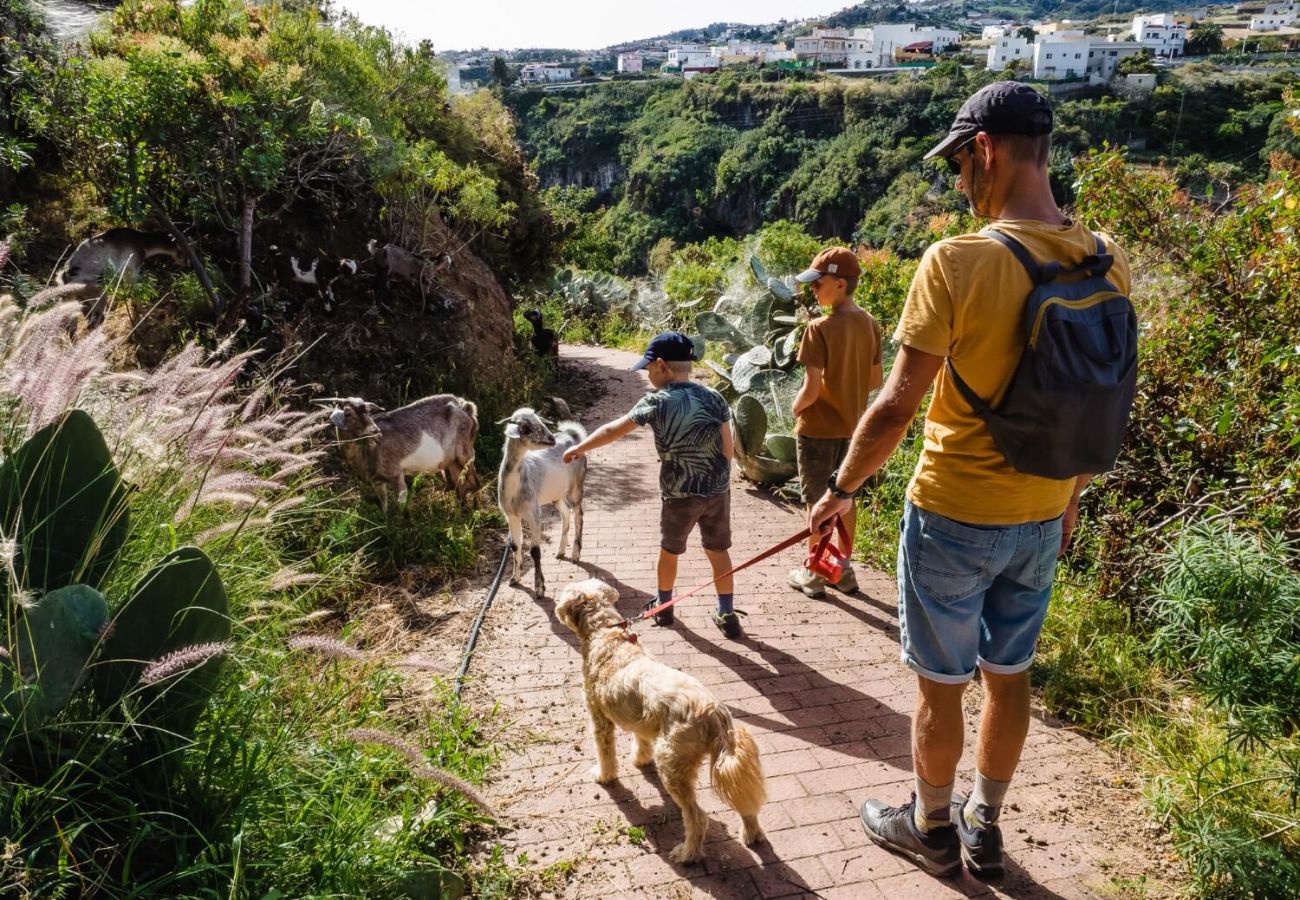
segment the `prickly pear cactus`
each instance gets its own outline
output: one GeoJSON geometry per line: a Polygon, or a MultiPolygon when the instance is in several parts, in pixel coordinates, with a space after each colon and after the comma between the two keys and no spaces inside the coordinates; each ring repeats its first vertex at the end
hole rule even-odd
{"type": "MultiPolygon", "coordinates": [[[[36,432],[0,466],[0,525],[5,535],[18,537],[15,567],[21,586],[35,592],[51,591],[77,582],[98,588],[126,539],[129,528],[126,491],[99,428],[84,410],[73,410],[58,421],[36,432]]],[[[9,590],[5,580],[0,578],[0,593],[9,590]]]]}
{"type": "Polygon", "coordinates": [[[745,478],[759,484],[783,484],[797,475],[797,466],[792,455],[788,461],[768,455],[769,445],[774,439],[783,437],[793,444],[793,439],[783,436],[767,437],[767,413],[761,403],[751,395],[745,394],[740,397],[733,410],[733,428],[736,461],[745,478]]]}
{"type": "Polygon", "coordinates": [[[6,714],[19,723],[21,730],[30,730],[42,724],[64,707],[86,676],[88,663],[99,645],[108,614],[107,605],[101,593],[86,585],[76,584],[48,592],[32,605],[23,607],[10,627],[12,631],[3,643],[9,648],[11,666],[0,679],[0,702],[6,714]]]}
{"type": "Polygon", "coordinates": [[[197,547],[183,547],[169,554],[141,580],[115,616],[112,634],[104,645],[100,661],[95,668],[95,690],[103,704],[128,703],[137,720],[183,736],[191,732],[207,704],[218,680],[222,658],[213,658],[179,676],[151,686],[140,686],[140,676],[150,663],[181,648],[229,640],[231,631],[227,596],[219,576],[209,558],[197,547]]]}

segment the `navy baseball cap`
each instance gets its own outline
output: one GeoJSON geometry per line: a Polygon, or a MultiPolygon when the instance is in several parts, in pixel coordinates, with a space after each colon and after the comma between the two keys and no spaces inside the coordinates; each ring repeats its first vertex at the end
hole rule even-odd
{"type": "Polygon", "coordinates": [[[1028,85],[1009,80],[988,85],[969,97],[959,110],[946,138],[927,153],[923,158],[946,157],[954,153],[971,140],[981,131],[991,135],[1012,134],[1039,136],[1051,133],[1053,125],[1052,109],[1044,96],[1028,85]]]}
{"type": "Polygon", "coordinates": [[[670,362],[695,360],[694,345],[688,336],[679,332],[665,332],[658,335],[651,340],[642,358],[630,367],[630,371],[637,371],[644,368],[658,358],[670,362]]]}

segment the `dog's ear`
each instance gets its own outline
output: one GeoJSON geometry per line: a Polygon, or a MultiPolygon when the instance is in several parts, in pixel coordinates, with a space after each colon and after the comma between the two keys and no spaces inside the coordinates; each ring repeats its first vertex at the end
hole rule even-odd
{"type": "Polygon", "coordinates": [[[580,624],[584,622],[583,607],[588,604],[588,599],[578,584],[571,584],[562,589],[557,599],[555,610],[557,618],[570,629],[581,636],[580,624]]]}

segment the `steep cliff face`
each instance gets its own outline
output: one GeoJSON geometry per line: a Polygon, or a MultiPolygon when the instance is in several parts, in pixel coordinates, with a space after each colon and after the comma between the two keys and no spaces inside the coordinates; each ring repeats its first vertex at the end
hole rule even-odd
{"type": "Polygon", "coordinates": [[[599,200],[609,200],[613,195],[615,189],[625,177],[627,171],[619,162],[611,160],[591,160],[582,162],[566,162],[549,166],[538,173],[542,188],[557,186],[572,186],[595,189],[599,200]]]}

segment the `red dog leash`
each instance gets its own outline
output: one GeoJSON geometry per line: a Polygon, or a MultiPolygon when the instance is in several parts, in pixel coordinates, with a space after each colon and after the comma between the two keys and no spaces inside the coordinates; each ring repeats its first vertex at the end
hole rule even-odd
{"type": "MultiPolygon", "coordinates": [[[[851,557],[851,550],[847,529],[840,517],[836,516],[834,530],[828,529],[821,539],[813,553],[805,561],[805,567],[833,582],[837,581],[851,557]],[[842,545],[838,548],[831,546],[831,539],[837,531],[842,545]]],[[[722,579],[754,565],[808,538],[811,533],[809,528],[804,529],[724,573],[664,603],[642,611],[637,617],[625,619],[622,625],[626,628],[638,621],[651,618],[687,598],[715,584],[722,579]]]]}

